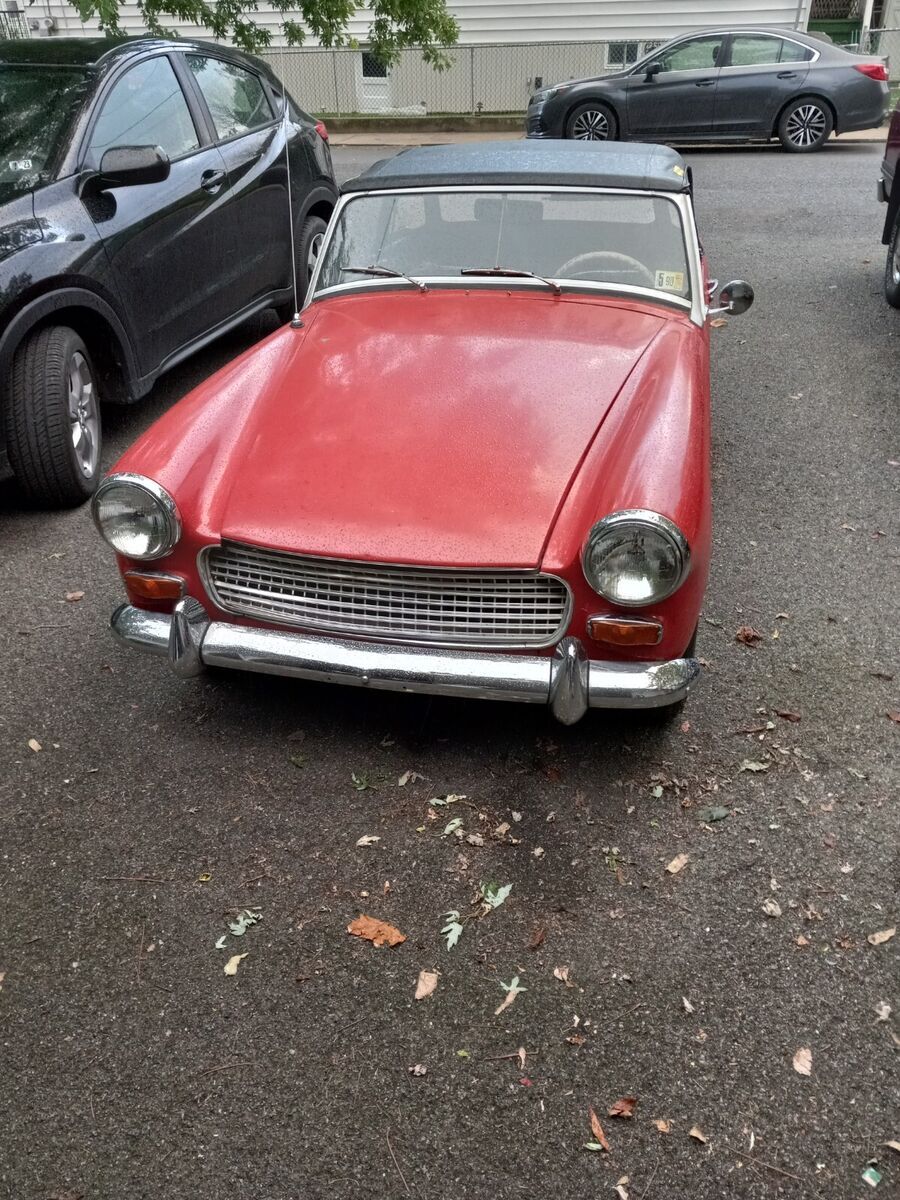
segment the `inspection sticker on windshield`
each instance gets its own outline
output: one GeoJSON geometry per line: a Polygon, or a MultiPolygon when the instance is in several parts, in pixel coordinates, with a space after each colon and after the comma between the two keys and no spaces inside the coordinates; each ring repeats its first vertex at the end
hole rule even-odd
{"type": "Polygon", "coordinates": [[[8,162],[8,166],[11,171],[29,171],[32,169],[33,163],[31,159],[23,159],[21,160],[11,160],[8,162]]]}
{"type": "Polygon", "coordinates": [[[673,272],[658,270],[655,274],[655,285],[657,289],[674,291],[679,292],[683,291],[684,285],[684,272],[673,272]]]}

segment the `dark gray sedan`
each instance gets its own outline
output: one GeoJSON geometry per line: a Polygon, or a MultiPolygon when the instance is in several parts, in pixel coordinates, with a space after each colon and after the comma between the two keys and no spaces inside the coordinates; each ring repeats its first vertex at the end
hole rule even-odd
{"type": "Polygon", "coordinates": [[[704,141],[741,141],[778,139],[786,150],[803,153],[820,149],[830,134],[875,127],[883,123],[889,99],[888,74],[882,58],[858,55],[809,35],[789,30],[757,27],[728,30],[707,30],[680,37],[658,48],[627,71],[595,79],[566,81],[538,92],[531,98],[525,122],[528,138],[568,138],[581,140],[704,141]]]}

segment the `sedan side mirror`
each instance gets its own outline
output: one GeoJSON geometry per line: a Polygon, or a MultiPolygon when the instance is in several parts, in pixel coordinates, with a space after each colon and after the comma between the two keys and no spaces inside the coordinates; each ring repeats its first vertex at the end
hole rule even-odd
{"type": "Polygon", "coordinates": [[[663,68],[662,62],[658,61],[653,61],[646,66],[644,78],[645,82],[649,82],[658,74],[662,72],[663,68]]]}
{"type": "Polygon", "coordinates": [[[719,308],[709,310],[709,316],[714,317],[729,315],[734,316],[744,313],[750,308],[754,301],[754,290],[750,284],[741,280],[735,280],[724,285],[719,294],[719,308]]]}
{"type": "Polygon", "coordinates": [[[89,190],[96,193],[113,188],[161,182],[168,178],[170,171],[170,161],[167,154],[158,146],[143,145],[113,147],[105,151],[101,159],[99,171],[88,179],[89,190]]]}

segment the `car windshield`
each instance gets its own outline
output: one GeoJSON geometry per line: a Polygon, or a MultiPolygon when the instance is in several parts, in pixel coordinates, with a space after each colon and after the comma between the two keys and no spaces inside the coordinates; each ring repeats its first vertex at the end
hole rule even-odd
{"type": "Polygon", "coordinates": [[[375,282],[371,275],[355,279],[349,268],[380,268],[417,279],[458,279],[464,271],[467,285],[476,285],[482,271],[485,281],[502,279],[508,285],[516,277],[538,276],[535,287],[552,280],[645,288],[686,299],[690,298],[690,282],[684,230],[678,205],[668,197],[643,193],[555,191],[546,192],[463,190],[361,195],[351,199],[341,211],[324,259],[316,291],[350,283],[375,282]]]}
{"type": "Polygon", "coordinates": [[[40,66],[28,64],[0,66],[0,203],[29,190],[42,181],[43,172],[50,168],[86,94],[90,77],[85,70],[68,66],[40,66]]]}

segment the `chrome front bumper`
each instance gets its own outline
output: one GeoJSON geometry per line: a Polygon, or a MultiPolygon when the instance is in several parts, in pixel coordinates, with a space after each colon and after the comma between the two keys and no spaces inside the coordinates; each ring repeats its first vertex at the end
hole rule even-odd
{"type": "Polygon", "coordinates": [[[398,691],[549,704],[556,718],[569,725],[582,718],[587,708],[651,708],[669,705],[682,699],[700,673],[696,659],[681,658],[659,663],[611,663],[588,660],[577,637],[562,638],[552,657],[368,643],[279,630],[252,628],[211,620],[202,605],[190,596],[178,602],[172,615],[150,612],[124,604],[111,617],[112,632],[124,643],[167,657],[177,676],[190,677],[211,666],[398,691]]]}

